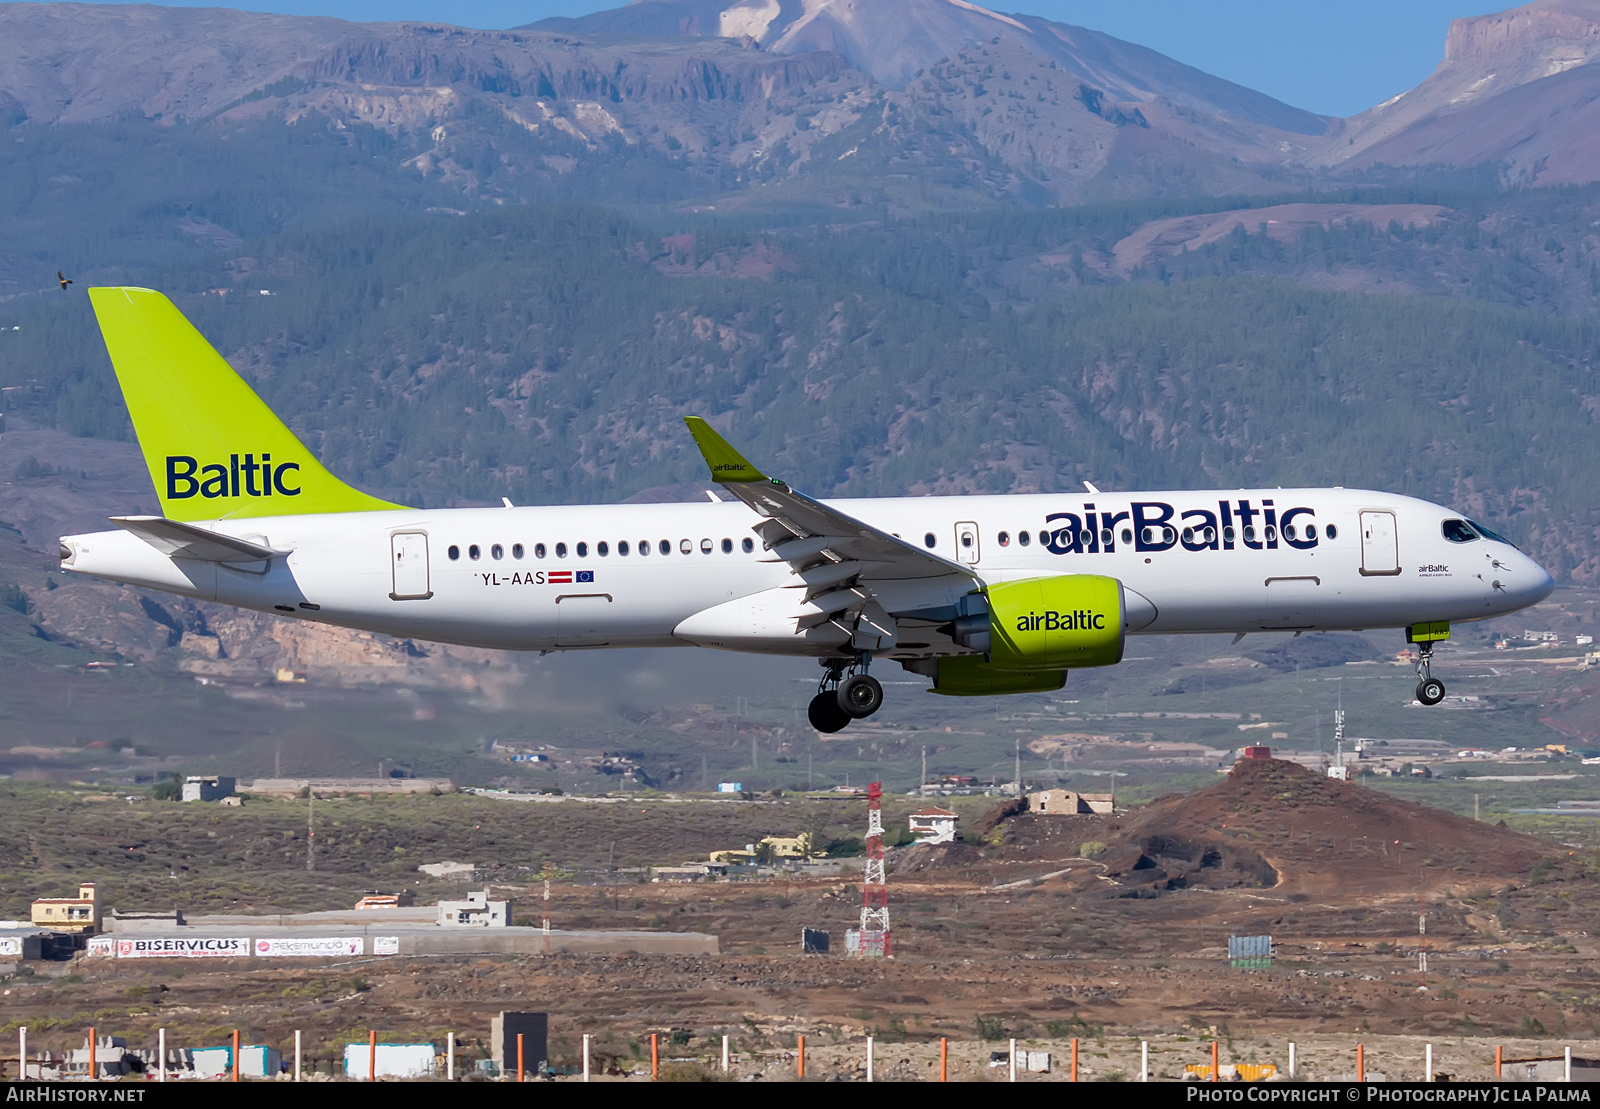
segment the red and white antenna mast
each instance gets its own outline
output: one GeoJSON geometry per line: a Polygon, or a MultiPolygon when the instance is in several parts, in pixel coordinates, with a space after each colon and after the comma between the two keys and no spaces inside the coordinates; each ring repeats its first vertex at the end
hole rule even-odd
{"type": "Polygon", "coordinates": [[[881,811],[882,782],[869,783],[867,795],[869,820],[866,843],[866,857],[863,887],[863,901],[856,954],[863,956],[891,956],[891,946],[887,888],[883,854],[883,831],[881,811]]]}

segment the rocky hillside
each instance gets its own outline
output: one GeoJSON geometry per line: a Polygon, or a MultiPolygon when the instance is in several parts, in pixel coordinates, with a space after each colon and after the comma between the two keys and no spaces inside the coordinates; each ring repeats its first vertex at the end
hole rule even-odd
{"type": "Polygon", "coordinates": [[[1332,127],[1325,147],[1308,159],[1308,164],[1346,167],[1502,164],[1508,180],[1519,184],[1550,185],[1590,182],[1600,178],[1600,4],[1597,0],[1538,0],[1510,11],[1452,21],[1446,38],[1444,57],[1435,72],[1418,87],[1332,127]]]}

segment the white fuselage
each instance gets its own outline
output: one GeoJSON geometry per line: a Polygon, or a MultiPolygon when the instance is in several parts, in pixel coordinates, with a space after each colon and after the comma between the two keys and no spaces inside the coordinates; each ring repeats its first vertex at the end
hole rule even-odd
{"type": "MultiPolygon", "coordinates": [[[[166,556],[136,535],[121,530],[66,537],[62,565],[74,571],[216,602],[405,637],[506,649],[670,646],[690,643],[802,655],[825,653],[802,637],[756,633],[689,637],[676,631],[696,613],[796,582],[790,566],[766,551],[750,529],[762,519],[740,502],[382,511],[216,521],[206,528],[293,553],[247,568],[166,556]]],[[[1426,621],[1467,621],[1507,613],[1537,602],[1553,588],[1549,573],[1507,543],[1485,538],[1452,543],[1441,526],[1460,514],[1414,498],[1354,489],[1264,490],[898,498],[828,501],[829,506],[882,530],[968,566],[985,583],[1077,573],[1115,577],[1147,604],[1130,630],[1144,634],[1395,627],[1426,621]]],[[[893,612],[953,605],[967,588],[947,578],[884,584],[893,612]]]]}

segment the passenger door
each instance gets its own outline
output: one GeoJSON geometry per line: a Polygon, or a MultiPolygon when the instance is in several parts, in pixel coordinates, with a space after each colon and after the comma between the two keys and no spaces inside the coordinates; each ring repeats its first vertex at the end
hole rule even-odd
{"type": "Polygon", "coordinates": [[[955,526],[957,559],[964,564],[977,564],[981,558],[979,529],[975,522],[958,522],[955,526]]]}
{"type": "Polygon", "coordinates": [[[1394,513],[1387,511],[1363,511],[1359,514],[1362,548],[1362,562],[1360,573],[1365,576],[1391,576],[1400,574],[1396,520],[1394,513]]]}
{"type": "Polygon", "coordinates": [[[389,596],[394,600],[425,599],[432,597],[429,574],[427,534],[422,532],[399,532],[391,535],[392,565],[392,591],[389,596]]]}

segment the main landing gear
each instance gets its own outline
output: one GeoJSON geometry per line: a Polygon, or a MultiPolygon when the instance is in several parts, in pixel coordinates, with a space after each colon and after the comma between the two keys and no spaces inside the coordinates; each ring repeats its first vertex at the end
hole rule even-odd
{"type": "Polygon", "coordinates": [[[1445,687],[1443,682],[1431,676],[1430,669],[1433,644],[1429,642],[1418,643],[1419,654],[1415,665],[1419,680],[1416,690],[1416,699],[1423,705],[1430,706],[1439,704],[1445,697],[1445,687]]]}
{"type": "Polygon", "coordinates": [[[828,658],[820,661],[826,671],[818,686],[818,691],[808,706],[808,720],[817,731],[828,734],[839,732],[852,720],[872,716],[883,704],[883,689],[879,682],[867,673],[871,655],[863,653],[853,658],[828,658]]]}

